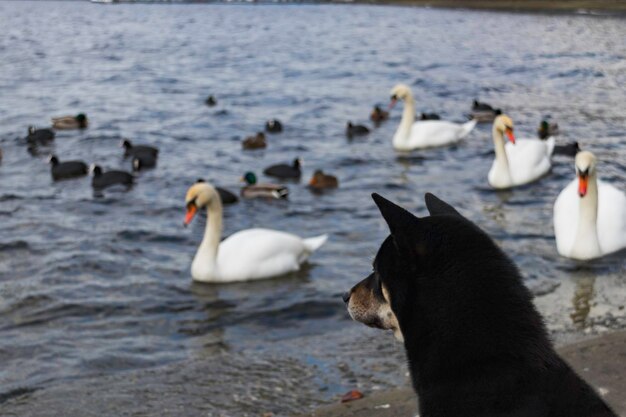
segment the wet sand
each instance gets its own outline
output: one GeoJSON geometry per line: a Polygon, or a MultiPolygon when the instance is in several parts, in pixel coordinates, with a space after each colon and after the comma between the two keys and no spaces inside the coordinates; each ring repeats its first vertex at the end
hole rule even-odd
{"type": "Polygon", "coordinates": [[[569,11],[588,10],[608,12],[622,12],[626,13],[626,0],[566,0],[556,1],[534,0],[355,0],[359,3],[390,4],[425,7],[448,8],[486,9],[499,10],[536,11],[569,11]]]}
{"type": "MultiPolygon", "coordinates": [[[[618,415],[626,415],[626,331],[620,331],[564,347],[559,349],[559,353],[563,356],[580,375],[597,389],[618,415]]],[[[415,394],[409,386],[396,389],[372,393],[365,393],[365,398],[355,401],[323,407],[310,414],[299,416],[304,417],[386,417],[416,416],[417,411],[415,394]]]]}

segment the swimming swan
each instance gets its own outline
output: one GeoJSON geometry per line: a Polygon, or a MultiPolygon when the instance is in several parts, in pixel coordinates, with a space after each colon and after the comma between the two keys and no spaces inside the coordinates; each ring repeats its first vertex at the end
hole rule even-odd
{"type": "Polygon", "coordinates": [[[558,253],[563,256],[575,259],[586,260],[599,257],[626,248],[626,194],[612,185],[603,182],[597,179],[596,158],[590,151],[580,151],[575,158],[575,168],[577,177],[561,191],[554,205],[554,228],[558,253]]]}
{"type": "Polygon", "coordinates": [[[208,216],[204,237],[192,262],[191,273],[194,280],[203,282],[218,283],[255,280],[273,277],[299,270],[301,264],[305,262],[311,254],[324,244],[327,239],[327,235],[304,239],[292,234],[273,230],[256,228],[238,231],[220,243],[222,228],[222,203],[214,187],[206,182],[198,182],[188,189],[185,200],[187,209],[184,225],[188,225],[198,210],[206,207],[208,216]]]}
{"type": "Polygon", "coordinates": [[[463,124],[459,124],[446,121],[436,120],[415,121],[415,102],[409,87],[403,84],[398,84],[391,90],[391,102],[389,108],[393,107],[398,100],[403,100],[405,103],[402,118],[400,123],[393,138],[393,145],[396,150],[403,151],[408,151],[416,149],[448,145],[456,143],[468,135],[477,123],[475,119],[463,124]]]}
{"type": "Polygon", "coordinates": [[[550,157],[553,148],[550,144],[538,139],[524,139],[516,141],[513,131],[513,121],[506,115],[499,115],[494,121],[492,133],[495,150],[495,159],[488,174],[488,182],[493,188],[504,189],[529,183],[537,180],[550,171],[551,167],[550,157]],[[506,143],[505,133],[511,143],[506,143]]]}

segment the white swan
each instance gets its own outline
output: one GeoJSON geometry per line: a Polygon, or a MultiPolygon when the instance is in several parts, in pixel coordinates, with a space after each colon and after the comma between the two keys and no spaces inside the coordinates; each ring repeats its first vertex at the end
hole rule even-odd
{"type": "Polygon", "coordinates": [[[558,253],[563,256],[575,259],[584,260],[595,258],[626,248],[626,195],[615,187],[597,179],[596,158],[591,152],[583,151],[578,153],[575,159],[575,166],[577,177],[561,191],[554,205],[554,228],[558,253]]]}
{"type": "Polygon", "coordinates": [[[499,115],[494,121],[492,132],[495,150],[495,159],[488,174],[488,181],[491,186],[498,189],[509,188],[529,183],[537,180],[550,171],[551,167],[550,155],[554,147],[553,140],[551,147],[549,142],[536,139],[524,139],[516,141],[513,132],[513,121],[506,115],[499,115]],[[505,132],[511,143],[506,143],[505,132]]]}
{"type": "Polygon", "coordinates": [[[458,142],[469,134],[476,125],[477,121],[472,120],[463,124],[459,124],[440,120],[428,120],[415,122],[415,103],[410,88],[403,84],[398,84],[391,90],[391,99],[390,108],[394,106],[397,100],[404,100],[404,110],[400,124],[393,138],[393,145],[396,150],[403,151],[409,151],[415,149],[441,146],[453,144],[458,142]]]}
{"type": "Polygon", "coordinates": [[[184,224],[189,225],[198,210],[206,207],[208,216],[205,234],[192,263],[191,274],[195,281],[218,283],[253,280],[273,277],[298,270],[311,254],[326,242],[327,234],[305,240],[295,235],[273,230],[256,228],[236,232],[220,243],[222,228],[222,203],[214,187],[204,182],[198,182],[189,188],[186,195],[187,211],[184,224]]]}

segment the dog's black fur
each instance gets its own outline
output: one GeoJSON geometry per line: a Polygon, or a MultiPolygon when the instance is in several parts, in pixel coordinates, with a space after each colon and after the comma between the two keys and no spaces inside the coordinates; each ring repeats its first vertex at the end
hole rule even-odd
{"type": "Polygon", "coordinates": [[[566,364],[553,349],[540,315],[537,311],[515,265],[484,232],[449,205],[431,194],[426,194],[426,204],[431,216],[419,218],[378,195],[372,195],[392,233],[383,243],[374,262],[374,273],[366,279],[371,286],[386,286],[392,311],[396,315],[403,337],[414,387],[417,392],[421,417],[485,417],[489,416],[526,417],[617,417],[595,391],[566,364]]]}

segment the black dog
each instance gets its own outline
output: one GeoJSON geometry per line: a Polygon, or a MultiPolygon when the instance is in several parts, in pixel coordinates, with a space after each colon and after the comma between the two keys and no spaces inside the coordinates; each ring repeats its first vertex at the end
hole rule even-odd
{"type": "Polygon", "coordinates": [[[516,267],[485,233],[447,204],[430,194],[426,194],[426,205],[431,215],[420,219],[378,195],[372,195],[392,233],[382,244],[374,262],[374,272],[354,287],[343,297],[353,318],[370,326],[394,330],[396,337],[404,341],[414,388],[418,394],[420,417],[617,417],[591,387],[578,376],[556,353],[549,340],[541,317],[536,309],[516,267]]]}

